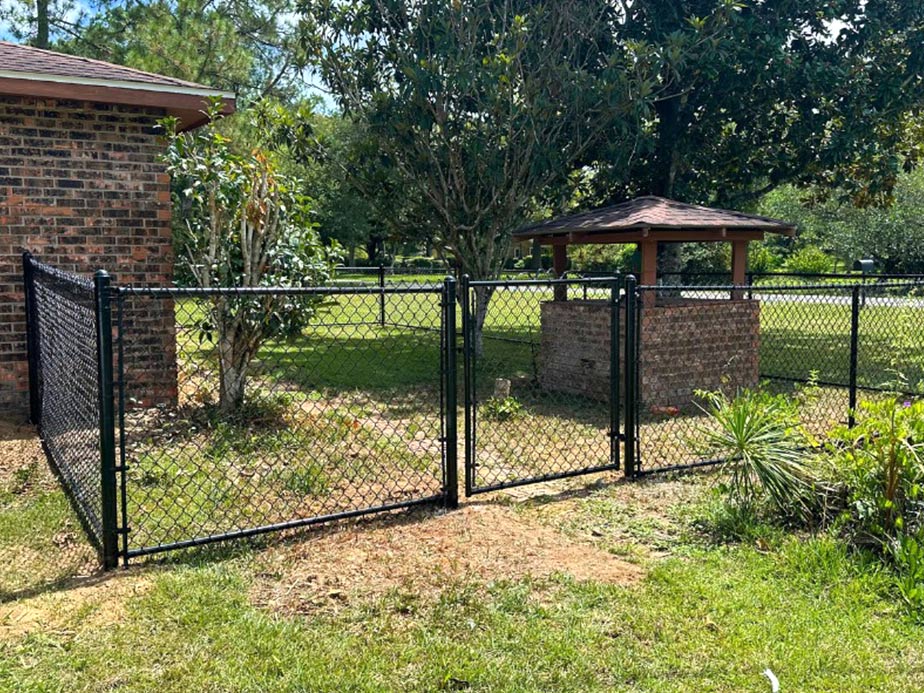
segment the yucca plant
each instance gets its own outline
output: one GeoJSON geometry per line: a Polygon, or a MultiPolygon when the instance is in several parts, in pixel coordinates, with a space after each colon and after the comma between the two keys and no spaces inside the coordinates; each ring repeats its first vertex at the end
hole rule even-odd
{"type": "Polygon", "coordinates": [[[725,460],[722,467],[726,475],[725,485],[732,502],[750,507],[765,499],[775,510],[787,515],[809,516],[814,505],[815,484],[807,464],[808,438],[800,428],[797,405],[784,396],[771,394],[757,390],[741,390],[733,399],[721,392],[701,392],[697,394],[705,401],[703,409],[711,419],[710,425],[699,427],[699,440],[702,451],[725,460]]]}

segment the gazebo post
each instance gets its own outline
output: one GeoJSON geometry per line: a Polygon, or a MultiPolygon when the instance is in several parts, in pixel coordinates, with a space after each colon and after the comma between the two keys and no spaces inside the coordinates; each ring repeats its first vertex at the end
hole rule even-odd
{"type": "MultiPolygon", "coordinates": [[[[748,240],[734,240],[732,243],[732,283],[736,286],[744,286],[746,283],[746,275],[748,240]]],[[[731,293],[732,300],[739,300],[743,299],[743,291],[736,290],[731,293]]]]}
{"type": "MultiPolygon", "coordinates": [[[[553,252],[553,272],[556,278],[562,278],[566,272],[567,266],[567,244],[556,244],[552,246],[553,252]]],[[[553,296],[555,301],[567,301],[567,284],[557,284],[554,288],[553,296]]]]}
{"type": "MultiPolygon", "coordinates": [[[[658,243],[654,240],[644,240],[639,243],[639,248],[641,256],[641,279],[640,284],[644,286],[655,286],[657,283],[657,257],[658,243]]],[[[654,291],[645,291],[642,297],[643,303],[643,307],[653,307],[656,295],[654,291]]]]}

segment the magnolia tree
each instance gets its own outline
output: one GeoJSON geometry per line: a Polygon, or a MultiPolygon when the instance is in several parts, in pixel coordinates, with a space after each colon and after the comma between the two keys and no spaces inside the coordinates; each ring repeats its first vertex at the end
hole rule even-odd
{"type": "MultiPolygon", "coordinates": [[[[214,123],[218,117],[217,106],[209,112],[211,124],[189,133],[176,133],[175,123],[166,122],[169,131],[166,159],[174,184],[176,206],[181,210],[181,223],[178,232],[178,259],[195,285],[203,289],[277,287],[302,287],[320,284],[327,280],[337,251],[325,247],[309,218],[310,200],[301,193],[302,182],[283,173],[271,153],[257,149],[245,154],[236,153],[231,142],[214,123]]],[[[271,293],[224,293],[209,294],[206,313],[199,325],[203,340],[213,341],[217,348],[220,382],[219,408],[229,414],[242,405],[249,364],[268,338],[298,333],[315,309],[317,300],[309,295],[271,293]]]]}

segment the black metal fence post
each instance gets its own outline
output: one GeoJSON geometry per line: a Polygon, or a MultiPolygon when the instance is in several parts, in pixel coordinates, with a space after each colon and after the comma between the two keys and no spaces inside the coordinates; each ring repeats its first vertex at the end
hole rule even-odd
{"type": "Polygon", "coordinates": [[[473,390],[474,376],[472,372],[473,365],[472,352],[472,343],[469,276],[464,274],[461,279],[460,289],[462,312],[463,357],[463,389],[464,411],[464,453],[465,475],[465,491],[467,496],[471,496],[474,486],[474,418],[472,413],[473,403],[473,390]]]}
{"type": "Polygon", "coordinates": [[[638,376],[638,331],[637,312],[638,308],[637,281],[632,274],[626,277],[625,288],[626,310],[625,347],[625,381],[624,386],[625,400],[624,404],[625,458],[624,468],[626,477],[631,478],[636,475],[637,443],[637,406],[638,398],[637,394],[638,376]]]}
{"type": "Polygon", "coordinates": [[[443,297],[444,309],[443,313],[445,336],[446,391],[445,404],[445,452],[444,489],[445,507],[452,509],[457,508],[459,503],[458,494],[458,467],[457,408],[457,380],[456,289],[456,280],[452,277],[447,277],[444,282],[443,297]]]}
{"type": "Polygon", "coordinates": [[[620,462],[620,404],[619,400],[620,382],[620,367],[619,363],[620,347],[620,280],[618,276],[613,279],[611,288],[610,307],[610,415],[610,438],[611,444],[610,461],[618,470],[620,462]]]}
{"type": "Polygon", "coordinates": [[[110,295],[111,277],[102,269],[94,274],[97,344],[98,384],[101,490],[102,557],[104,570],[114,568],[118,563],[117,495],[115,445],[115,427],[113,373],[113,346],[110,295]]]}
{"type": "Polygon", "coordinates": [[[852,428],[855,424],[855,413],[857,405],[858,352],[859,340],[859,320],[861,300],[865,300],[860,285],[853,285],[851,299],[851,323],[849,365],[849,376],[848,385],[849,389],[848,424],[852,428]]]}
{"type": "Polygon", "coordinates": [[[379,264],[378,283],[380,289],[379,302],[379,324],[383,327],[385,326],[386,306],[386,299],[384,290],[385,286],[385,268],[384,264],[379,264]]]}
{"type": "Polygon", "coordinates": [[[24,304],[26,316],[27,359],[29,383],[30,423],[40,426],[41,418],[39,341],[37,338],[38,318],[35,307],[35,291],[33,262],[31,253],[25,252],[22,257],[23,263],[24,293],[24,304]]]}

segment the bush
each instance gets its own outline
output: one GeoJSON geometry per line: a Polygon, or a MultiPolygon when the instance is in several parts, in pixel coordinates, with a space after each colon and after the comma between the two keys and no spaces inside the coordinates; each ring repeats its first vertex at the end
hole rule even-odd
{"type": "Polygon", "coordinates": [[[505,398],[497,398],[493,397],[485,401],[481,410],[481,415],[484,420],[497,421],[506,421],[517,418],[524,414],[524,407],[515,397],[509,396],[505,398]]]}
{"type": "Polygon", "coordinates": [[[801,248],[788,257],[784,264],[784,271],[801,274],[822,274],[834,272],[835,264],[834,259],[816,246],[809,245],[801,248]]]}
{"type": "Polygon", "coordinates": [[[840,427],[832,432],[829,445],[833,474],[844,490],[845,505],[840,518],[840,526],[848,532],[855,543],[877,547],[886,547],[897,540],[900,535],[917,534],[924,531],[924,415],[924,403],[900,402],[894,399],[878,402],[863,402],[858,416],[859,422],[854,428],[840,427]]]}
{"type": "Polygon", "coordinates": [[[725,474],[724,490],[732,503],[749,509],[766,501],[775,512],[787,517],[809,518],[815,506],[815,485],[806,463],[808,439],[800,426],[798,404],[784,395],[774,395],[758,390],[742,390],[732,400],[720,392],[698,393],[707,400],[705,409],[712,421],[699,429],[703,453],[725,458],[722,469],[725,474]]]}
{"type": "Polygon", "coordinates": [[[781,257],[769,246],[763,243],[751,243],[748,252],[748,271],[756,273],[766,273],[779,269],[783,261],[781,257]]]}
{"type": "Polygon", "coordinates": [[[597,272],[626,273],[637,272],[639,269],[635,260],[636,248],[635,244],[606,244],[600,245],[589,244],[573,246],[569,249],[569,253],[572,270],[578,272],[597,272]]]}

